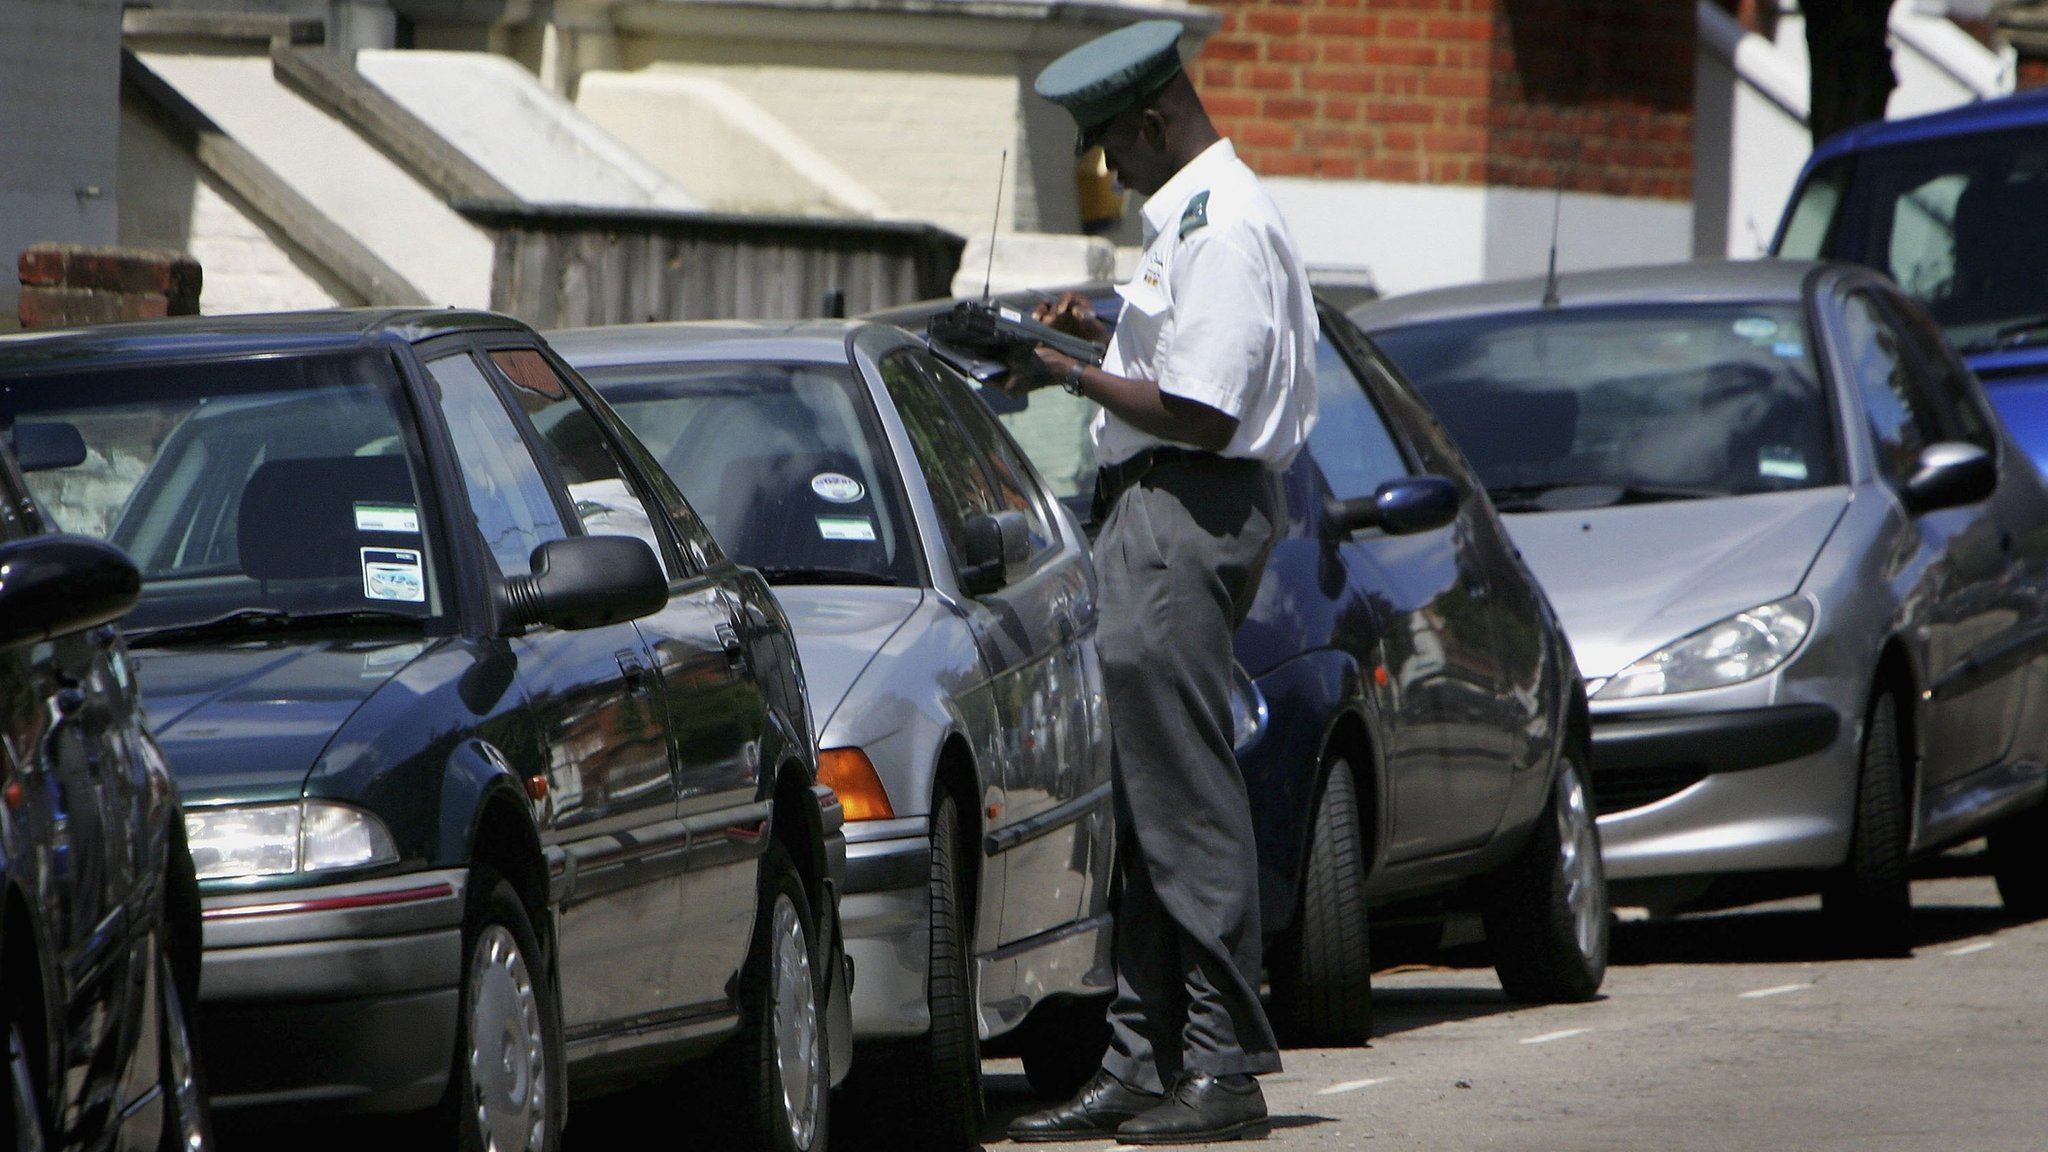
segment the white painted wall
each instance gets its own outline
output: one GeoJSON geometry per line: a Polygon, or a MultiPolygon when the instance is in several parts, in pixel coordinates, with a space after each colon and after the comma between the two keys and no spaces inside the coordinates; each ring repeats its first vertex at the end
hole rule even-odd
{"type": "Polygon", "coordinates": [[[472,307],[489,306],[493,248],[489,235],[449,208],[437,195],[353,131],[274,79],[267,53],[149,51],[140,54],[144,62],[325,215],[356,238],[435,303],[472,307]]]}
{"type": "MultiPolygon", "coordinates": [[[[377,50],[357,53],[356,62],[360,73],[523,200],[533,203],[611,207],[700,208],[704,205],[636,152],[541,84],[534,75],[508,59],[487,53],[377,50]]],[[[681,132],[686,126],[670,124],[669,131],[681,132]]]]}
{"type": "Polygon", "coordinates": [[[120,0],[0,0],[0,263],[0,330],[17,327],[18,278],[16,273],[20,251],[36,242],[59,242],[102,245],[115,242],[116,114],[119,88],[120,0]]]}
{"type": "Polygon", "coordinates": [[[125,246],[170,248],[188,252],[200,263],[202,275],[201,312],[208,315],[357,305],[363,302],[294,246],[289,238],[269,229],[231,192],[221,187],[146,114],[124,106],[120,118],[118,243],[125,246]]]}

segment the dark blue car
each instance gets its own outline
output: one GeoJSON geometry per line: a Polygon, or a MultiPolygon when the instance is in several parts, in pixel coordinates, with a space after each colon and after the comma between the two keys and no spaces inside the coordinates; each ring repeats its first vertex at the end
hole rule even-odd
{"type": "MultiPolygon", "coordinates": [[[[1434,930],[1445,910],[1480,909],[1504,987],[1520,1000],[1590,998],[1604,978],[1609,914],[1585,769],[1588,734],[1584,688],[1550,605],[1511,545],[1487,498],[1440,424],[1374,347],[1340,314],[1324,306],[1318,373],[1320,421],[1287,475],[1289,526],[1275,548],[1251,614],[1237,634],[1239,755],[1259,836],[1263,919],[1276,1022],[1295,1042],[1361,1043],[1370,1033],[1368,908],[1400,924],[1405,939],[1434,930]]],[[[1085,515],[1095,475],[1087,428],[1092,404],[1046,388],[1020,402],[988,389],[983,394],[1061,499],[1085,515]]],[[[880,317],[913,327],[949,305],[933,302],[880,317]]],[[[1113,319],[1118,297],[1095,289],[1097,314],[1113,319]]],[[[1029,297],[1004,302],[1028,312],[1029,297]]]]}
{"type": "Polygon", "coordinates": [[[1803,172],[1772,245],[1773,254],[1795,258],[1836,258],[1864,264],[1890,275],[1909,295],[1921,300],[1981,380],[2012,434],[2038,465],[2048,469],[2048,91],[2033,91],[1914,118],[1869,124],[1835,135],[1816,149],[1803,172]]]}

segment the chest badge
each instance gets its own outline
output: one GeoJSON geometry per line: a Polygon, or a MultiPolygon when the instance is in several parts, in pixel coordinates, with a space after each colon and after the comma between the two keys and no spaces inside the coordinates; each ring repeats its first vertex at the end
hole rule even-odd
{"type": "Polygon", "coordinates": [[[1180,218],[1178,236],[1184,239],[1189,233],[1207,225],[1207,206],[1210,193],[1207,189],[1197,193],[1189,200],[1180,218]]]}

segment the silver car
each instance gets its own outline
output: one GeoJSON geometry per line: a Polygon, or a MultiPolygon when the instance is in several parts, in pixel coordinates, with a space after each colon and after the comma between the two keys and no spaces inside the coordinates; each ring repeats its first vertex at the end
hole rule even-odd
{"type": "Polygon", "coordinates": [[[1077,1057],[1066,1023],[1102,1015],[1100,997],[1112,988],[1108,899],[1112,841],[1107,726],[1095,640],[1095,577],[1084,536],[964,379],[899,330],[875,324],[819,323],[792,325],[665,324],[553,333],[551,343],[591,381],[652,451],[726,550],[767,577],[792,621],[820,737],[820,776],[839,792],[847,814],[848,876],[842,912],[854,974],[855,1074],[899,1107],[876,1107],[908,1145],[972,1148],[980,1135],[980,1042],[1022,1030],[1019,1042],[1035,1081],[1073,1082],[1077,1057]]]}
{"type": "Polygon", "coordinates": [[[1569,276],[1430,293],[1369,305],[1352,315],[1417,385],[1476,467],[1518,546],[1561,614],[1591,695],[1595,792],[1608,875],[1618,899],[1674,906],[1709,895],[1707,880],[1764,875],[1816,889],[1859,947],[1889,953],[1909,944],[1908,860],[1987,832],[2007,904],[2039,909],[2048,897],[2048,491],[1927,314],[1879,276],[1844,266],[1772,262],[1688,265],[1569,276]]]}

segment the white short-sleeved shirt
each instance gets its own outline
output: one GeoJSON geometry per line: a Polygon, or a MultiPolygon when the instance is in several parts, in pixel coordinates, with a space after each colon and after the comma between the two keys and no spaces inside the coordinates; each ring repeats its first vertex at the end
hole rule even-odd
{"type": "MultiPolygon", "coordinates": [[[[1125,377],[1155,381],[1162,392],[1207,405],[1238,419],[1238,427],[1223,456],[1262,460],[1272,470],[1286,469],[1304,443],[1318,415],[1315,379],[1319,326],[1305,268],[1278,210],[1228,140],[1219,140],[1182,168],[1142,208],[1145,248],[1133,280],[1116,288],[1123,302],[1103,369],[1125,377]]],[[[1111,465],[1164,442],[1103,410],[1095,417],[1090,429],[1098,462],[1111,465]]]]}

